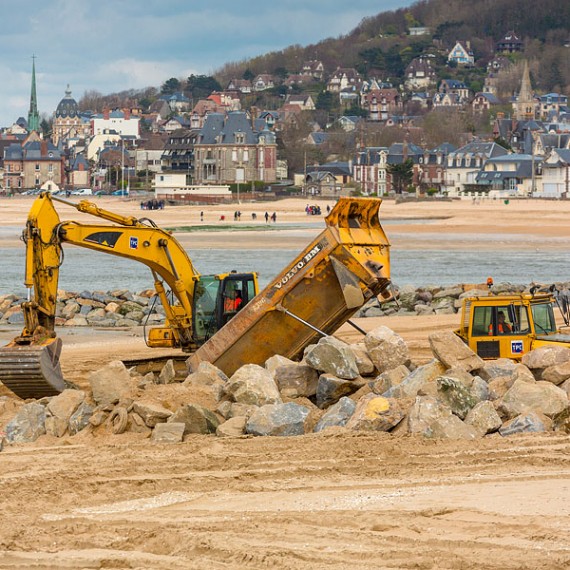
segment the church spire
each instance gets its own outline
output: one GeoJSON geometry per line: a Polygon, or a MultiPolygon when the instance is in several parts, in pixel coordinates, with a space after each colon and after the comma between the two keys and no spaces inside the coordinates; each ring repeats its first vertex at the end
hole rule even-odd
{"type": "Polygon", "coordinates": [[[534,101],[527,59],[524,62],[521,86],[516,103],[516,116],[517,120],[529,120],[534,118],[534,101]]]}
{"type": "Polygon", "coordinates": [[[39,114],[37,106],[36,86],[35,65],[35,60],[36,56],[34,54],[32,57],[33,61],[32,78],[31,91],[30,102],[30,106],[28,116],[28,129],[30,132],[33,131],[39,132],[39,122],[40,124],[39,114]]]}

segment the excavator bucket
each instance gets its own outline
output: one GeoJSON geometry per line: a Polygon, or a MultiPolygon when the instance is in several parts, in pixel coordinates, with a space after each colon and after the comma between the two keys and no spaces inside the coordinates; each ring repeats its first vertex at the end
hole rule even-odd
{"type": "Polygon", "coordinates": [[[209,361],[229,375],[243,365],[251,363],[263,365],[266,359],[276,354],[291,358],[300,357],[306,346],[317,341],[321,336],[332,334],[369,300],[378,297],[388,300],[391,296],[389,242],[380,224],[378,213],[381,202],[379,198],[340,198],[326,219],[326,229],[311,243],[261,292],[255,297],[222,328],[186,361],[190,371],[195,371],[201,361],[209,361]]]}
{"type": "Polygon", "coordinates": [[[67,386],[62,374],[59,362],[59,358],[61,351],[62,342],[60,338],[54,338],[41,345],[25,344],[19,344],[15,341],[0,349],[0,382],[22,399],[59,395],[67,386]]]}

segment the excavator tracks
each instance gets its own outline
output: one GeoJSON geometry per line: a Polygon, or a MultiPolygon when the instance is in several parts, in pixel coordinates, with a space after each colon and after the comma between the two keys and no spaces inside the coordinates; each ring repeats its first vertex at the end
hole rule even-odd
{"type": "Polygon", "coordinates": [[[56,395],[62,392],[67,386],[62,374],[59,362],[62,340],[56,337],[50,344],[41,346],[11,344],[0,349],[0,382],[22,399],[33,398],[39,398],[56,395]]]}

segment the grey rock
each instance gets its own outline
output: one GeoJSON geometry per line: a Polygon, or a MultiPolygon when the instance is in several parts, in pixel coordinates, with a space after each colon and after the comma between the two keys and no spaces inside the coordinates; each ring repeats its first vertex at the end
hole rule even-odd
{"type": "Polygon", "coordinates": [[[80,432],[90,424],[90,419],[93,413],[94,409],[91,405],[84,401],[79,406],[69,419],[68,430],[70,435],[74,435],[80,432]]]}
{"type": "Polygon", "coordinates": [[[262,436],[291,436],[304,434],[304,423],[310,411],[305,407],[291,402],[284,404],[271,404],[265,405],[259,408],[251,415],[246,424],[246,433],[262,436]]]}
{"type": "Polygon", "coordinates": [[[236,402],[258,406],[269,404],[283,403],[277,386],[270,372],[260,366],[253,364],[249,364],[241,367],[235,372],[225,385],[225,392],[236,402]]]}
{"type": "Polygon", "coordinates": [[[493,405],[490,401],[481,401],[474,406],[468,413],[465,419],[465,423],[474,427],[481,436],[483,436],[497,431],[502,425],[502,421],[500,417],[497,413],[493,405]]]}
{"type": "Polygon", "coordinates": [[[92,389],[93,398],[97,404],[103,406],[116,403],[123,397],[132,397],[133,392],[130,374],[124,364],[120,361],[113,361],[107,365],[89,374],[88,379],[92,389]]]}
{"type": "Polygon", "coordinates": [[[280,366],[275,369],[274,375],[274,379],[282,396],[290,398],[305,397],[310,397],[315,395],[317,390],[318,374],[316,370],[310,366],[296,363],[280,366]]]}
{"type": "Polygon", "coordinates": [[[314,432],[319,432],[327,428],[335,426],[344,427],[356,409],[356,403],[351,399],[347,397],[342,397],[339,401],[328,409],[319,420],[314,429],[314,432]]]}
{"type": "Polygon", "coordinates": [[[435,309],[428,305],[418,304],[414,306],[414,310],[417,315],[420,316],[430,315],[435,314],[435,309]]]}
{"type": "Polygon", "coordinates": [[[168,423],[183,423],[185,426],[184,435],[191,433],[202,434],[206,434],[215,433],[220,421],[216,415],[211,411],[197,404],[188,404],[183,406],[179,409],[168,419],[168,423]]]}
{"type": "Polygon", "coordinates": [[[235,416],[220,424],[216,430],[216,435],[220,437],[240,437],[244,435],[247,421],[247,418],[244,416],[235,416]]]}
{"type": "Polygon", "coordinates": [[[506,422],[499,430],[500,436],[508,436],[522,433],[543,432],[550,431],[552,427],[552,421],[546,416],[538,412],[532,411],[525,412],[506,422]]]}
{"type": "Polygon", "coordinates": [[[279,367],[288,365],[295,364],[295,362],[283,356],[279,355],[275,355],[267,359],[265,363],[265,367],[270,373],[274,374],[275,370],[279,367]]]}
{"type": "Polygon", "coordinates": [[[444,364],[447,368],[458,367],[463,369],[469,372],[480,369],[484,365],[484,361],[477,355],[454,333],[450,331],[444,331],[430,334],[428,338],[431,349],[435,357],[444,364]]]}
{"type": "Polygon", "coordinates": [[[402,337],[387,327],[380,326],[366,334],[364,341],[370,358],[374,364],[379,373],[395,368],[400,365],[408,365],[410,360],[408,348],[402,337]]]}
{"type": "Polygon", "coordinates": [[[474,427],[467,425],[451,412],[452,411],[439,400],[431,396],[418,396],[410,410],[408,416],[408,431],[412,434],[422,435],[429,438],[458,439],[474,439],[478,437],[477,432],[474,427]]]}
{"type": "Polygon", "coordinates": [[[45,423],[46,419],[46,410],[44,406],[34,402],[24,405],[12,420],[7,424],[5,432],[6,434],[6,440],[10,443],[16,443],[33,442],[40,436],[46,433],[45,423]]]}
{"type": "Polygon", "coordinates": [[[169,359],[162,368],[159,375],[157,383],[160,384],[171,384],[177,382],[176,375],[176,371],[174,365],[174,361],[171,359],[169,359]]]}
{"type": "Polygon", "coordinates": [[[473,378],[470,389],[471,393],[475,398],[478,402],[490,400],[490,394],[489,385],[483,379],[478,376],[473,378]]]}
{"type": "Polygon", "coordinates": [[[445,371],[445,367],[440,361],[434,360],[424,365],[420,366],[413,371],[399,384],[389,389],[384,395],[392,398],[406,398],[415,397],[421,389],[425,389],[426,384],[432,383],[445,371]]]}
{"type": "Polygon", "coordinates": [[[563,410],[559,413],[554,415],[552,419],[552,426],[555,431],[559,431],[570,435],[570,405],[563,410]]]}
{"type": "Polygon", "coordinates": [[[350,395],[359,389],[359,385],[350,380],[342,379],[330,374],[322,374],[318,380],[316,396],[316,400],[317,406],[321,409],[325,409],[339,401],[341,397],[350,395]]]}
{"type": "Polygon", "coordinates": [[[505,358],[500,359],[485,361],[482,367],[477,371],[480,377],[488,382],[498,377],[511,376],[514,374],[517,364],[512,360],[505,358]]]}
{"type": "Polygon", "coordinates": [[[386,398],[372,394],[365,395],[358,401],[354,412],[346,424],[346,429],[373,431],[389,431],[401,422],[404,418],[406,414],[402,406],[401,400],[386,398]]]}
{"type": "Polygon", "coordinates": [[[401,365],[393,369],[386,371],[380,374],[373,380],[369,381],[368,385],[373,392],[379,395],[386,393],[391,388],[398,385],[410,374],[410,370],[405,365],[401,365]]]}
{"type": "Polygon", "coordinates": [[[354,354],[347,344],[333,337],[324,337],[319,340],[318,344],[307,350],[304,359],[307,364],[317,370],[327,374],[331,374],[340,378],[349,379],[353,379],[359,376],[358,368],[354,354]]]}
{"type": "Polygon", "coordinates": [[[359,343],[350,345],[350,348],[354,354],[358,370],[360,376],[372,376],[375,372],[375,367],[367,352],[364,342],[359,343]]]}
{"type": "Polygon", "coordinates": [[[462,383],[452,378],[444,376],[436,379],[437,391],[441,400],[448,405],[452,412],[462,420],[466,417],[468,413],[478,402],[469,389],[465,387],[462,383]]]}
{"type": "Polygon", "coordinates": [[[133,410],[140,415],[143,420],[148,427],[153,428],[160,423],[166,422],[168,418],[172,415],[171,411],[163,407],[160,403],[145,399],[141,399],[133,402],[133,410]]]}
{"type": "Polygon", "coordinates": [[[182,443],[185,429],[185,423],[173,423],[160,423],[152,430],[151,441],[158,443],[182,443]]]}

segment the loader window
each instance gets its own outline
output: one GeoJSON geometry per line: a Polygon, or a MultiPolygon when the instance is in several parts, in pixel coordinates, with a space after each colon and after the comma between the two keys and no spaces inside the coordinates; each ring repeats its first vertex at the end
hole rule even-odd
{"type": "Polygon", "coordinates": [[[532,311],[533,319],[535,326],[535,334],[544,334],[556,332],[556,327],[554,314],[552,306],[550,303],[542,303],[540,304],[532,304],[532,311]]]}
{"type": "Polygon", "coordinates": [[[472,335],[475,336],[488,336],[488,330],[489,324],[492,323],[492,307],[487,307],[481,306],[479,307],[475,307],[473,312],[472,335]]]}
{"type": "Polygon", "coordinates": [[[197,340],[203,340],[207,339],[215,333],[217,329],[216,314],[216,303],[220,281],[213,276],[201,276],[200,280],[196,285],[194,300],[194,335],[197,340]]]}

